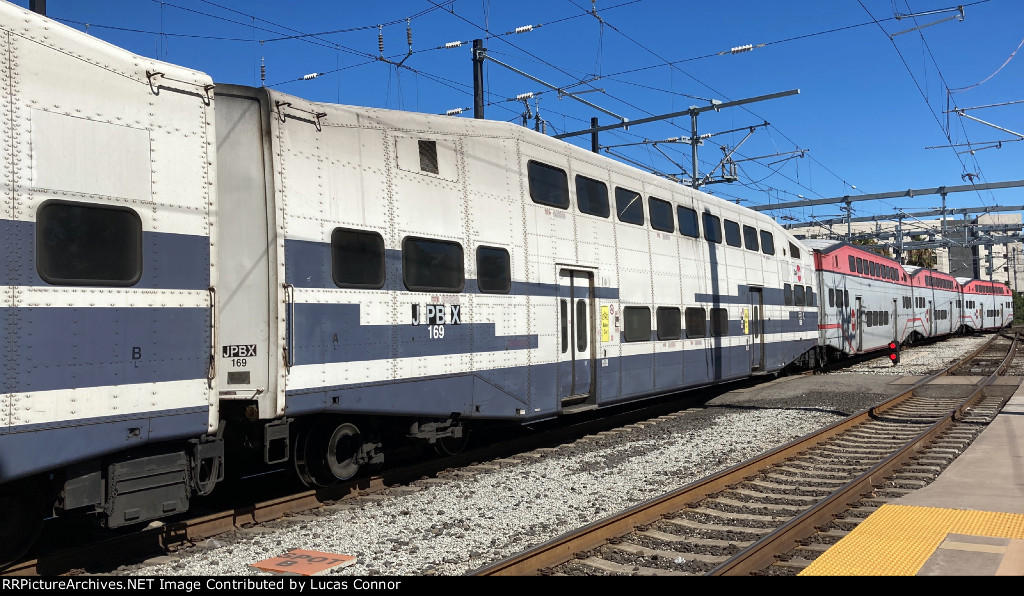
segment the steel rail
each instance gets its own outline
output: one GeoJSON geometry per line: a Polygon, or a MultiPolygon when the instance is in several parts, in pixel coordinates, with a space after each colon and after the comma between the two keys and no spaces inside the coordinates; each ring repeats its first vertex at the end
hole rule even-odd
{"type": "MultiPolygon", "coordinates": [[[[906,462],[924,446],[943,433],[955,422],[962,419],[963,413],[981,399],[984,390],[996,380],[1009,364],[1015,353],[1018,340],[1015,336],[1008,353],[994,372],[980,381],[971,394],[949,413],[888,457],[842,488],[836,491],[813,507],[791,520],[713,569],[708,575],[748,575],[772,565],[777,553],[785,552],[798,545],[799,541],[812,535],[818,527],[832,521],[835,515],[847,509],[847,503],[852,498],[859,498],[869,493],[906,462]]],[[[991,344],[998,334],[985,344],[991,344]]]]}
{"type": "MultiPolygon", "coordinates": [[[[843,420],[772,450],[744,463],[739,464],[662,496],[637,505],[614,515],[562,535],[536,547],[475,570],[469,575],[492,576],[536,575],[545,569],[559,565],[572,559],[576,553],[596,548],[606,543],[608,539],[630,533],[637,526],[651,523],[694,502],[727,489],[762,469],[789,459],[810,447],[842,433],[864,422],[874,419],[912,396],[914,391],[957,368],[987,349],[998,338],[996,334],[975,351],[943,370],[924,377],[881,403],[843,420]]],[[[774,544],[781,531],[777,530],[754,545],[761,544],[770,538],[774,544]]],[[[839,501],[838,497],[829,497],[830,501],[839,501]]]]}

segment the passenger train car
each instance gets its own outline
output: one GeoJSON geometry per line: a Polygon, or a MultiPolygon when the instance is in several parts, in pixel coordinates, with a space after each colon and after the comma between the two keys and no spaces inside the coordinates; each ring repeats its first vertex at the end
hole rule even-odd
{"type": "Polygon", "coordinates": [[[0,561],[9,561],[27,548],[45,515],[84,512],[111,529],[179,513],[236,470],[289,467],[309,486],[329,485],[383,460],[394,444],[412,439],[447,453],[460,448],[470,423],[529,423],[816,362],[825,341],[846,352],[870,350],[884,340],[862,330],[892,327],[910,279],[840,271],[841,257],[867,257],[811,250],[769,217],[512,124],[310,102],[265,88],[217,85],[203,73],[136,56],[16,6],[0,1],[0,76],[4,77],[3,165],[3,354],[0,358],[0,505],[0,561]]]}
{"type": "Polygon", "coordinates": [[[885,348],[893,341],[901,344],[968,331],[996,330],[1008,326],[1014,317],[1011,290],[1004,284],[955,277],[940,271],[905,265],[859,246],[843,242],[813,239],[801,242],[814,251],[817,282],[821,299],[819,329],[820,360],[828,361],[885,348]]]}
{"type": "MultiPolygon", "coordinates": [[[[7,3],[0,3],[6,100],[0,131],[6,141],[4,231],[4,339],[0,475],[5,537],[29,536],[44,514],[86,511],[111,528],[182,512],[235,467],[289,465],[311,487],[350,477],[363,465],[382,461],[391,439],[417,439],[445,451],[458,448],[466,424],[482,420],[527,423],[781,369],[815,349],[817,330],[811,255],[770,218],[515,125],[310,102],[270,90],[216,85],[202,73],[142,58],[7,3]]],[[[8,556],[23,544],[6,540],[8,556]]]]}

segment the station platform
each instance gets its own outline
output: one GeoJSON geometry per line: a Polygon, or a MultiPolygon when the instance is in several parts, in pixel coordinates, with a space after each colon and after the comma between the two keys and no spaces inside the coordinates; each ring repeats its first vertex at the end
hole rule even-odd
{"type": "Polygon", "coordinates": [[[807,576],[1024,576],[1024,385],[1021,385],[994,420],[964,452],[930,485],[882,506],[799,574],[807,576]]]}

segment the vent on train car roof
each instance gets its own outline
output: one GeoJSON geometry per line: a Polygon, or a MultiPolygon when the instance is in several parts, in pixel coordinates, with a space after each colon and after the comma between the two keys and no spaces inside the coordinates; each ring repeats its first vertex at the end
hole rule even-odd
{"type": "Polygon", "coordinates": [[[437,148],[436,141],[430,140],[419,140],[418,143],[419,148],[420,168],[423,171],[434,174],[439,174],[437,148]]]}

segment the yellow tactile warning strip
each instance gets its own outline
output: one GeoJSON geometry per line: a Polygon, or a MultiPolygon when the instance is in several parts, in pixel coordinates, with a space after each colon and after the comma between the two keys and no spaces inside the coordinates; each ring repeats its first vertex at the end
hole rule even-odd
{"type": "Polygon", "coordinates": [[[800,576],[916,575],[950,534],[1024,540],[1024,515],[1018,514],[885,504],[801,572],[800,576]]]}

